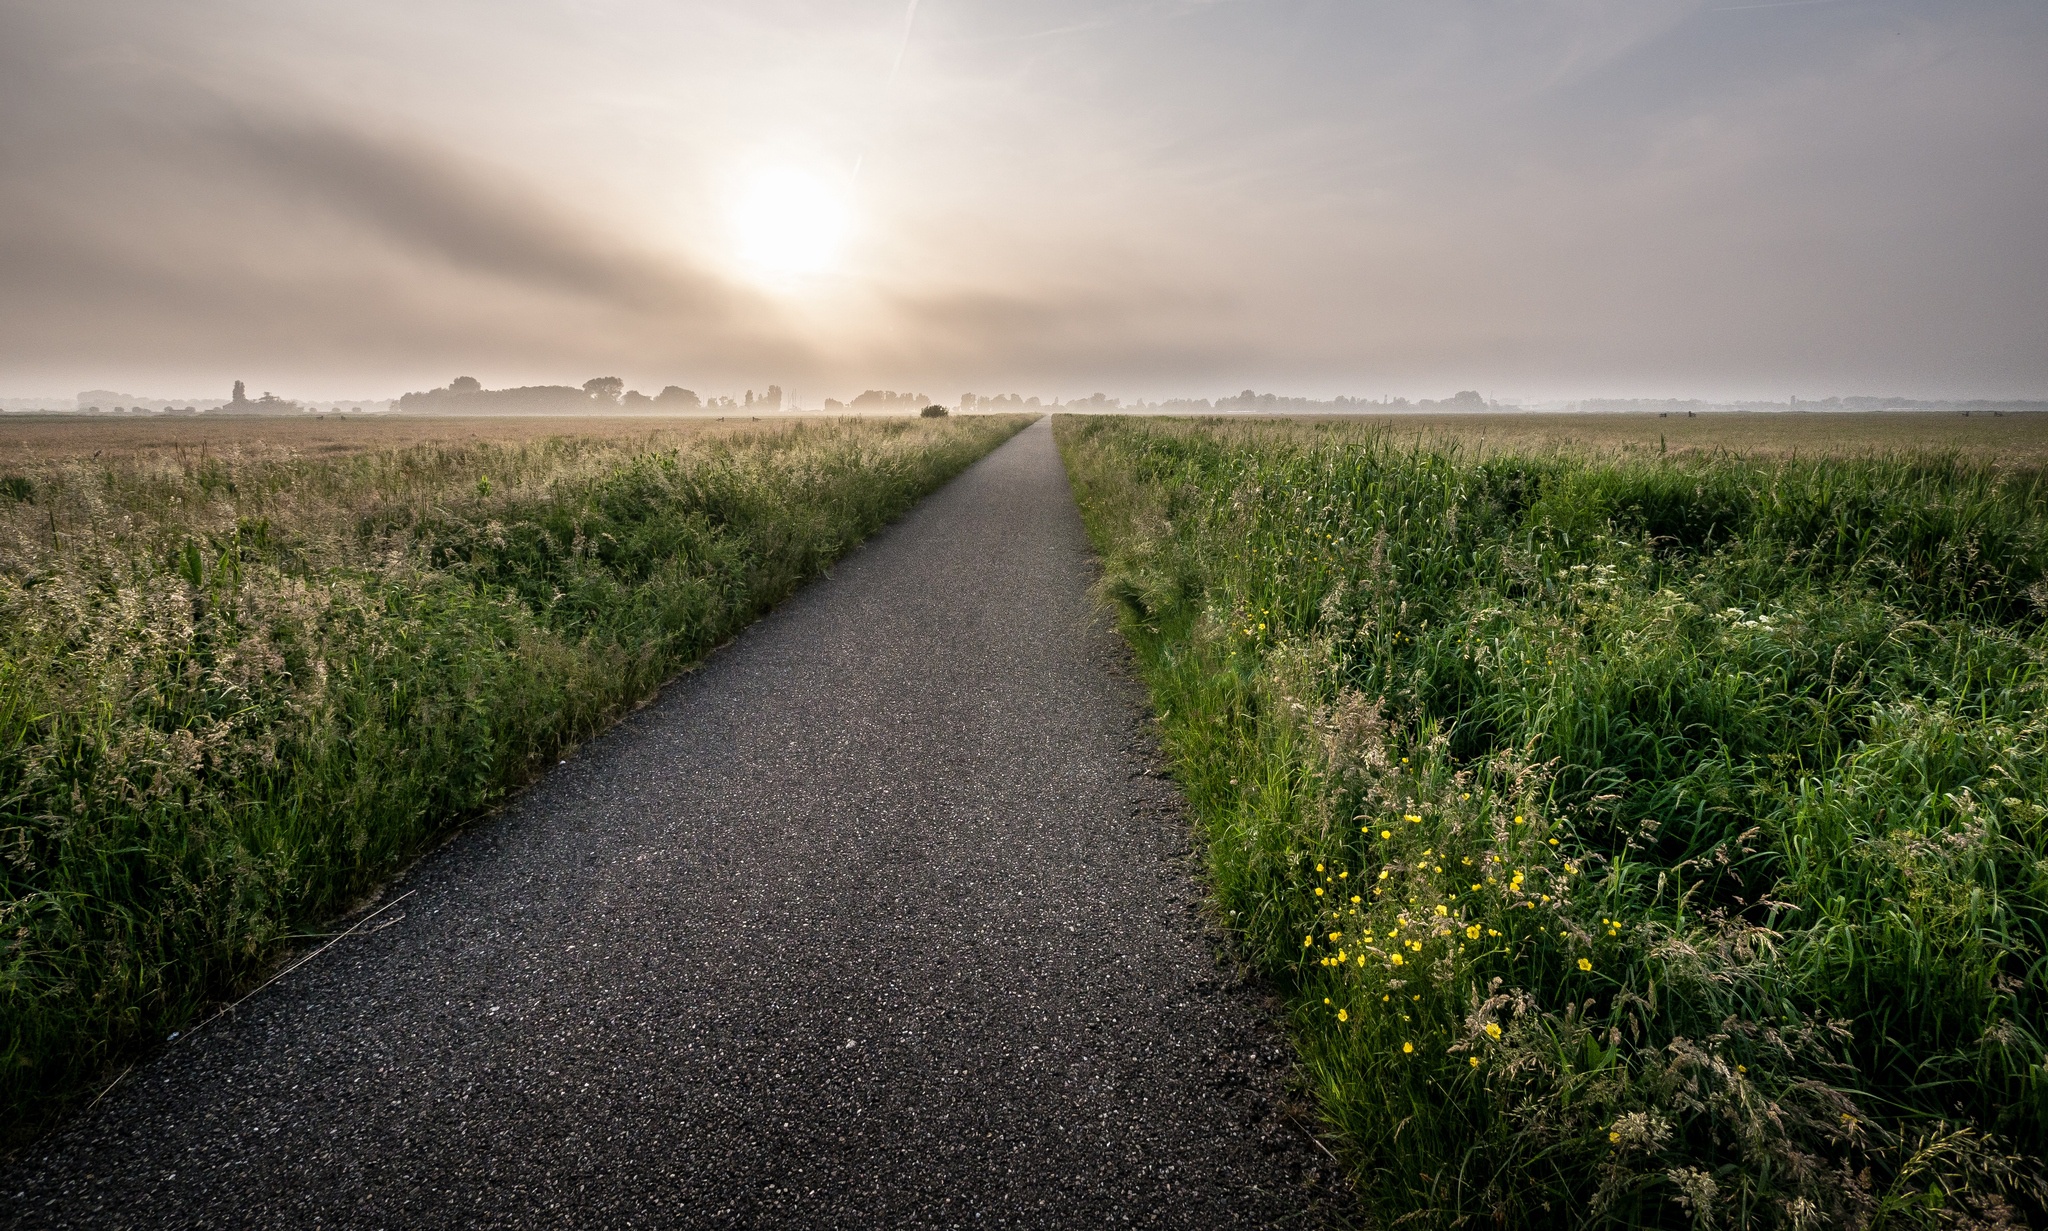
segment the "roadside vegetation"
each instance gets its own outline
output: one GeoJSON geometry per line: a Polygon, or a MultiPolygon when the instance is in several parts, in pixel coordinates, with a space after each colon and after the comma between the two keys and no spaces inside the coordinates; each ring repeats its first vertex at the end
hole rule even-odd
{"type": "Polygon", "coordinates": [[[1303,1064],[1373,1218],[1397,1226],[1899,1227],[2039,1225],[2048,1102],[2043,1040],[2048,944],[2048,484],[2039,470],[1930,454],[1819,458],[1573,451],[1489,452],[1352,425],[1060,418],[1057,436],[1207,852],[1218,914],[1289,995],[1303,1064]]]}
{"type": "Polygon", "coordinates": [[[17,1143],[137,1054],[262,975],[284,951],[349,909],[459,823],[493,807],[563,749],[597,732],[857,543],[1023,426],[1024,416],[646,433],[629,440],[565,436],[508,443],[428,444],[318,460],[156,451],[118,458],[38,456],[0,481],[0,1115],[17,1143]]]}

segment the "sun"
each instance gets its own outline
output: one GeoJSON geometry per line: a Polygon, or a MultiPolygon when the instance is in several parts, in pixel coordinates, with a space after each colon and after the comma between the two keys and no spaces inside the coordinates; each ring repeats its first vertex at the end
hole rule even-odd
{"type": "Polygon", "coordinates": [[[806,172],[791,168],[777,168],[756,173],[732,204],[731,215],[736,257],[749,269],[772,279],[822,275],[836,267],[847,228],[848,212],[844,202],[828,183],[806,172]]]}

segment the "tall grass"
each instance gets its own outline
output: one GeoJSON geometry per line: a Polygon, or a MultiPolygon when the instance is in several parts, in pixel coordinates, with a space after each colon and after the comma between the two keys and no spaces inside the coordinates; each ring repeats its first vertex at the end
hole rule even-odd
{"type": "Polygon", "coordinates": [[[1219,910],[1292,995],[1299,1046],[1370,1211],[1400,1226],[1968,1226],[2041,1215],[2048,1100],[2042,1032],[2048,958],[2048,484],[2040,474],[1927,455],[1824,459],[1479,453],[1392,440],[1368,428],[1060,419],[1058,438],[1208,848],[1219,910]]]}
{"type": "Polygon", "coordinates": [[[925,423],[855,423],[625,442],[566,437],[516,445],[426,446],[327,460],[203,456],[42,462],[8,479],[0,501],[0,1110],[17,1141],[132,1054],[262,972],[283,948],[347,907],[457,823],[494,805],[562,748],[588,736],[1021,426],[1022,418],[925,423]]]}

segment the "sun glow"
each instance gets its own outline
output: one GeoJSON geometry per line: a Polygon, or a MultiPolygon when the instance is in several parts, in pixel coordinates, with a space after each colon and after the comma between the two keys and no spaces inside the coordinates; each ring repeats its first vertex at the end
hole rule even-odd
{"type": "Polygon", "coordinates": [[[785,168],[759,172],[734,202],[731,213],[736,255],[745,266],[760,274],[777,279],[825,274],[836,266],[849,221],[845,202],[825,181],[802,171],[785,168]]]}

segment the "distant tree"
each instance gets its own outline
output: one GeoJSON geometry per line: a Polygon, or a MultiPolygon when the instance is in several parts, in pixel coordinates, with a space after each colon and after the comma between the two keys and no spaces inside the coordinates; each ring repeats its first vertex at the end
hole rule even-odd
{"type": "Polygon", "coordinates": [[[656,404],[666,409],[679,410],[697,409],[701,404],[699,397],[695,392],[678,386],[671,385],[665,387],[655,399],[656,404]]]}
{"type": "Polygon", "coordinates": [[[231,402],[236,405],[242,405],[248,401],[244,381],[237,380],[233,382],[231,402]]]}
{"type": "Polygon", "coordinates": [[[468,394],[480,392],[482,388],[480,381],[473,377],[461,376],[451,381],[448,387],[449,392],[455,394],[468,394]]]}
{"type": "Polygon", "coordinates": [[[921,418],[936,418],[948,416],[948,410],[944,406],[933,404],[925,407],[920,413],[921,418]]]}
{"type": "Polygon", "coordinates": [[[636,390],[626,392],[623,396],[623,403],[626,407],[637,409],[644,408],[652,405],[652,399],[636,390]]]}
{"type": "Polygon", "coordinates": [[[779,386],[770,384],[760,400],[767,410],[778,411],[782,408],[783,392],[779,386]]]}
{"type": "Polygon", "coordinates": [[[1477,391],[1467,390],[1456,393],[1450,401],[1463,409],[1485,409],[1485,399],[1477,391]]]}
{"type": "Polygon", "coordinates": [[[585,382],[582,388],[592,400],[617,405],[624,391],[625,385],[622,378],[613,376],[594,378],[585,382]]]}

